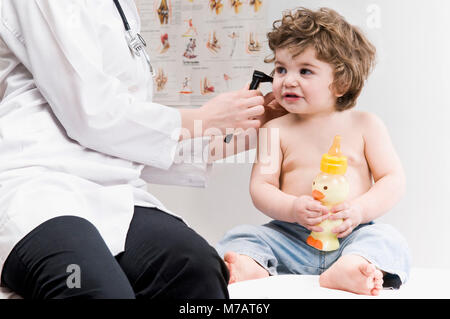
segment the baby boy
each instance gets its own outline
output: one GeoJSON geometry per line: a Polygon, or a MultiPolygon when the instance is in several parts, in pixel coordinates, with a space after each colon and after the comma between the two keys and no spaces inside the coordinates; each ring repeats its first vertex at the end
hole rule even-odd
{"type": "Polygon", "coordinates": [[[273,93],[278,103],[287,110],[288,114],[268,122],[263,127],[269,132],[259,144],[258,159],[253,167],[250,185],[251,197],[256,208],[274,220],[262,226],[243,225],[230,230],[216,247],[230,270],[230,283],[280,274],[320,274],[319,281],[322,287],[344,290],[359,294],[378,295],[383,286],[398,287],[408,279],[410,263],[408,247],[403,237],[390,225],[372,222],[386,213],[399,201],[405,190],[405,179],[402,165],[385,126],[375,114],[353,110],[365,82],[374,65],[375,48],[357,27],[351,25],[335,11],[325,8],[315,11],[302,8],[287,13],[273,25],[273,29],[268,35],[269,45],[275,56],[265,62],[274,62],[273,93]],[[321,158],[336,135],[342,136],[341,148],[348,160],[347,179],[350,185],[350,193],[346,201],[329,209],[311,196],[311,184],[318,172],[321,158]],[[323,252],[308,245],[306,240],[311,231],[323,231],[319,225],[325,219],[342,219],[343,223],[333,229],[340,241],[340,247],[337,251],[323,252]],[[267,162],[275,153],[278,165],[267,162]],[[275,166],[272,170],[265,169],[268,165],[275,166]]]}

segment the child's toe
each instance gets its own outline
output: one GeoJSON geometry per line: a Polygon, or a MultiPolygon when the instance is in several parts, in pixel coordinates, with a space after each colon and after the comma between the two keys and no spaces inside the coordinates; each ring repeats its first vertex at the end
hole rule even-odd
{"type": "Polygon", "coordinates": [[[376,268],[373,264],[368,263],[366,264],[361,265],[360,270],[361,272],[364,276],[373,278],[374,274],[375,274],[376,268]]]}
{"type": "Polygon", "coordinates": [[[383,280],[382,278],[380,279],[375,279],[375,286],[376,288],[380,288],[380,290],[383,286],[383,280]]]}
{"type": "Polygon", "coordinates": [[[380,269],[376,269],[374,275],[375,279],[379,280],[380,278],[382,281],[383,275],[382,271],[378,270],[380,269]]]}
{"type": "Polygon", "coordinates": [[[380,292],[380,289],[376,288],[373,288],[371,291],[371,295],[376,296],[378,296],[380,292]]]}

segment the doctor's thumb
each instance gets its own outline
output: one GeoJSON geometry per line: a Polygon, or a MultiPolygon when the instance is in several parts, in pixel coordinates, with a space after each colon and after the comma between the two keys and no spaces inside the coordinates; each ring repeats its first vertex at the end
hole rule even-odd
{"type": "Polygon", "coordinates": [[[250,83],[252,82],[249,81],[247,82],[246,83],[242,88],[241,90],[244,91],[248,91],[250,87],[250,83]]]}

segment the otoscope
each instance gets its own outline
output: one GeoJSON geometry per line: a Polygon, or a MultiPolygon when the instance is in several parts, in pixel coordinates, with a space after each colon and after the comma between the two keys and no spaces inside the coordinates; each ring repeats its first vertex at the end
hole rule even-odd
{"type": "MultiPolygon", "coordinates": [[[[250,85],[249,90],[256,90],[261,82],[273,82],[273,78],[271,76],[267,75],[261,71],[255,70],[253,74],[252,81],[250,85]]],[[[231,140],[233,136],[233,134],[227,134],[224,140],[225,143],[229,143],[231,140]]]]}

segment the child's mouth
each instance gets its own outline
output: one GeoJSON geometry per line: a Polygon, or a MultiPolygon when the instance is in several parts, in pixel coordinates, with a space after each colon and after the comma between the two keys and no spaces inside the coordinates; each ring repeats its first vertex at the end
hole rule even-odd
{"type": "Polygon", "coordinates": [[[287,93],[283,95],[283,99],[287,101],[296,101],[302,98],[302,96],[300,96],[294,93],[287,93]]]}

